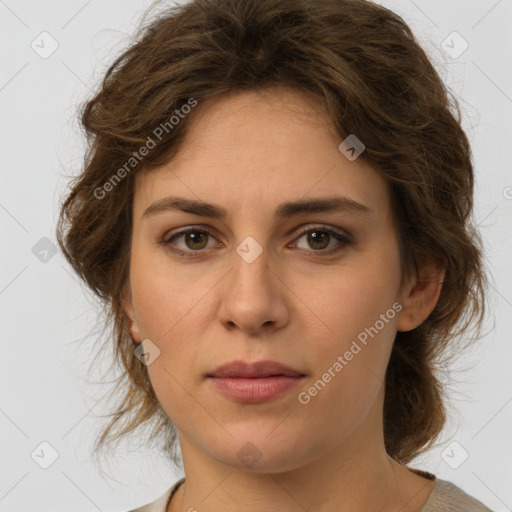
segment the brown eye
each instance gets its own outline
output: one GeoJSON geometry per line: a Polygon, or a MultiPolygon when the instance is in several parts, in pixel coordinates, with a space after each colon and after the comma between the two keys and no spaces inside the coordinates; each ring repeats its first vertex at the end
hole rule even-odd
{"type": "Polygon", "coordinates": [[[201,249],[205,247],[207,242],[207,237],[208,235],[202,232],[192,231],[194,232],[189,232],[184,234],[184,239],[185,245],[189,248],[194,250],[201,249]]]}
{"type": "Polygon", "coordinates": [[[299,249],[312,250],[319,253],[330,254],[339,250],[351,243],[349,237],[339,232],[320,226],[317,227],[311,227],[301,232],[296,240],[300,240],[301,238],[305,238],[308,247],[300,247],[297,242],[294,243],[299,249]],[[332,241],[334,241],[334,248],[327,249],[332,241]]]}
{"type": "Polygon", "coordinates": [[[213,235],[208,231],[195,228],[197,229],[190,229],[179,232],[166,239],[162,243],[163,245],[178,253],[183,254],[196,252],[200,252],[201,250],[206,248],[210,237],[213,238],[213,235]],[[180,245],[176,243],[176,241],[182,239],[182,244],[180,245]]]}
{"type": "Polygon", "coordinates": [[[310,231],[307,235],[307,241],[310,246],[315,249],[324,249],[328,246],[331,236],[324,231],[320,231],[314,230],[316,231],[310,231]]]}

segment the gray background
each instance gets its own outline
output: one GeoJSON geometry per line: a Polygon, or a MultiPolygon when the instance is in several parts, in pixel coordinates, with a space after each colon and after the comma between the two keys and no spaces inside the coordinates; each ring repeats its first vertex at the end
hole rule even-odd
{"type": "MultiPolygon", "coordinates": [[[[96,326],[96,301],[79,285],[59,251],[52,254],[59,199],[66,186],[65,176],[81,168],[83,144],[74,109],[91,92],[107,66],[122,49],[144,11],[152,3],[148,0],[80,0],[56,1],[0,0],[0,66],[1,152],[0,224],[2,231],[0,302],[2,335],[0,423],[1,433],[0,511],[121,511],[154,499],[182,475],[157,453],[132,445],[124,447],[103,475],[91,459],[90,448],[110,383],[93,383],[99,363],[93,363],[91,375],[87,376],[95,351],[90,333],[96,326]],[[59,46],[50,56],[52,45],[59,46]]],[[[450,480],[497,511],[512,511],[512,403],[511,364],[512,292],[512,175],[510,166],[512,95],[511,50],[512,0],[434,0],[399,0],[380,2],[406,18],[444,78],[461,99],[465,127],[472,143],[477,174],[476,216],[487,247],[486,259],[493,276],[486,336],[473,349],[459,358],[448,387],[454,411],[442,438],[443,444],[410,464],[450,480]]]]}

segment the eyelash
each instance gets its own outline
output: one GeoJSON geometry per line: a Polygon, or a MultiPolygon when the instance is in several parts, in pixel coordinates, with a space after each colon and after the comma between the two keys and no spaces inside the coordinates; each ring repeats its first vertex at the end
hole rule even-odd
{"type": "MultiPolygon", "coordinates": [[[[323,256],[328,256],[341,251],[344,247],[352,244],[352,242],[349,238],[349,236],[321,225],[314,226],[309,226],[297,234],[295,239],[299,239],[306,234],[312,232],[317,232],[326,233],[333,236],[339,242],[339,245],[333,249],[327,250],[311,250],[311,252],[319,254],[323,256]]],[[[187,258],[195,258],[200,257],[204,249],[200,249],[195,251],[191,250],[186,251],[175,247],[171,248],[171,242],[180,237],[189,233],[201,233],[215,238],[213,234],[210,231],[203,228],[188,228],[162,240],[160,244],[173,252],[178,254],[187,258]]],[[[306,249],[298,249],[303,251],[306,249]]]]}

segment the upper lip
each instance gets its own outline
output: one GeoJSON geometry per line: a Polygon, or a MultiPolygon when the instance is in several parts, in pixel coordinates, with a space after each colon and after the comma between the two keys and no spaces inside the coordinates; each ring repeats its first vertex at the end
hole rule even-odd
{"type": "Polygon", "coordinates": [[[239,360],[227,363],[220,366],[214,371],[207,374],[207,377],[226,378],[261,378],[273,376],[282,376],[299,377],[304,376],[304,374],[276,361],[266,360],[251,363],[239,360]]]}

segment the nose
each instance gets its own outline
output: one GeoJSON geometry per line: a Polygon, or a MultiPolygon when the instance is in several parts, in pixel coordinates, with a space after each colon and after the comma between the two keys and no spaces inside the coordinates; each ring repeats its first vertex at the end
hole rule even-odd
{"type": "Polygon", "coordinates": [[[288,290],[278,272],[270,268],[264,251],[256,260],[249,263],[235,253],[233,259],[233,268],[226,278],[221,289],[221,296],[218,314],[219,320],[227,330],[239,329],[247,334],[258,334],[265,335],[282,328],[289,322],[288,290]]]}

